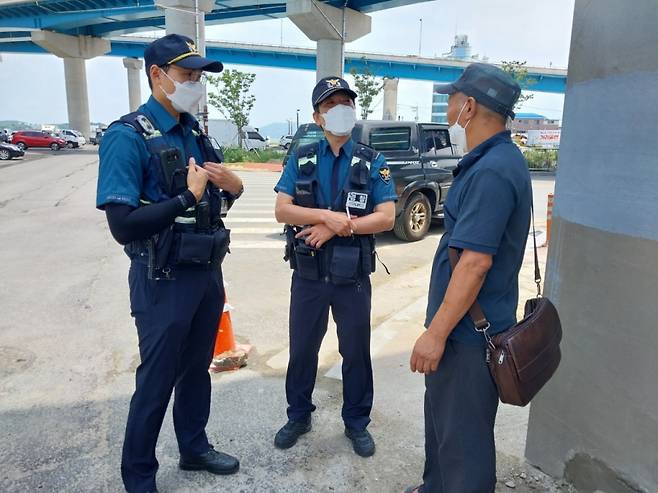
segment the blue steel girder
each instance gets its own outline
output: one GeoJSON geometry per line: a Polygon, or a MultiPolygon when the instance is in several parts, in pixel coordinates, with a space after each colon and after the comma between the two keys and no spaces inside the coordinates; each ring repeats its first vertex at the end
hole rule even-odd
{"type": "MultiPolygon", "coordinates": [[[[439,66],[434,64],[402,59],[398,57],[392,60],[381,59],[383,55],[375,55],[371,58],[362,54],[351,55],[346,52],[345,72],[349,73],[353,67],[362,72],[366,67],[377,76],[440,82],[452,82],[461,75],[463,68],[460,64],[439,66]]],[[[229,64],[308,70],[316,70],[316,57],[313,51],[286,50],[273,48],[260,50],[227,46],[217,46],[210,43],[206,47],[208,57],[229,64]]],[[[535,82],[523,88],[535,91],[553,93],[564,93],[566,88],[566,77],[562,75],[552,75],[538,74],[530,72],[528,77],[535,82]]],[[[148,40],[142,42],[113,40],[109,56],[132,57],[141,58],[148,40]]],[[[0,52],[27,53],[47,53],[42,48],[27,40],[25,41],[9,41],[0,43],[0,52]]],[[[0,33],[0,40],[2,35],[7,33],[0,33]]]]}
{"type": "MultiPolygon", "coordinates": [[[[45,29],[66,34],[79,35],[106,36],[158,28],[164,25],[164,16],[154,0],[41,0],[38,1],[0,6],[0,29],[45,29]]],[[[241,18],[283,16],[286,10],[285,1],[280,0],[275,3],[262,3],[258,0],[252,0],[247,4],[242,0],[216,0],[215,8],[205,16],[208,24],[219,23],[241,18]]],[[[348,0],[347,7],[366,12],[430,0],[348,0]]],[[[344,6],[345,2],[341,0],[319,0],[319,1],[339,8],[344,6]]]]}
{"type": "MultiPolygon", "coordinates": [[[[113,36],[151,29],[155,30],[164,28],[165,24],[165,17],[161,15],[159,16],[136,20],[118,21],[111,21],[88,26],[84,32],[68,32],[68,34],[84,34],[99,37],[113,36]]],[[[263,17],[268,17],[277,15],[281,15],[285,13],[285,3],[281,4],[274,3],[217,10],[215,10],[205,15],[205,21],[207,25],[231,19],[254,17],[258,16],[263,17]]]]}

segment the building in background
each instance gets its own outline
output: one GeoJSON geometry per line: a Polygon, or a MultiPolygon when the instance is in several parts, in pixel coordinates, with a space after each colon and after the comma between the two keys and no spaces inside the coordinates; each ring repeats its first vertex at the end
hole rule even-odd
{"type": "Polygon", "coordinates": [[[560,120],[554,119],[550,119],[542,115],[534,113],[517,113],[514,120],[512,122],[511,131],[515,133],[524,133],[530,130],[558,130],[560,127],[560,120]]]}
{"type": "MultiPolygon", "coordinates": [[[[476,61],[485,62],[489,59],[485,57],[480,58],[477,54],[473,55],[471,46],[466,35],[456,35],[454,39],[454,43],[451,47],[451,51],[443,55],[444,58],[451,59],[455,59],[465,61],[476,61]]],[[[445,84],[443,83],[435,83],[433,87],[432,102],[432,110],[431,121],[437,123],[447,123],[447,117],[448,95],[440,94],[436,92],[436,86],[445,84]]]]}

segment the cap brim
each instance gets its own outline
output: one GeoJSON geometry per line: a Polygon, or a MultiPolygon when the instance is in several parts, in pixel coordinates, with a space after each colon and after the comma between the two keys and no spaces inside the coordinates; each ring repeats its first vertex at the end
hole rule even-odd
{"type": "Polygon", "coordinates": [[[223,69],[223,64],[218,61],[211,60],[207,58],[199,56],[189,56],[178,61],[173,64],[186,69],[193,70],[200,70],[209,72],[220,73],[223,69]]]}
{"type": "Polygon", "coordinates": [[[433,92],[441,94],[445,94],[450,95],[460,91],[458,91],[458,90],[453,83],[449,83],[451,84],[435,85],[433,91],[433,92]]]}
{"type": "Polygon", "coordinates": [[[346,92],[354,101],[358,97],[357,93],[350,89],[345,88],[341,87],[334,87],[326,89],[313,103],[313,107],[321,103],[333,94],[337,92],[342,92],[340,91],[346,92]]]}

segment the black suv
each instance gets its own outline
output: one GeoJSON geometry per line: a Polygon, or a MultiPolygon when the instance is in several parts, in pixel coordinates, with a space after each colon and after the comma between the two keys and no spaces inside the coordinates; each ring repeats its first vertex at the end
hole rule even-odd
{"type": "MultiPolygon", "coordinates": [[[[391,171],[399,199],[396,205],[396,217],[394,232],[397,237],[406,241],[417,241],[424,237],[429,230],[431,218],[443,218],[443,204],[453,178],[452,171],[462,156],[461,150],[451,145],[446,124],[391,121],[362,120],[357,123],[352,133],[353,140],[369,145],[384,155],[391,171]]],[[[293,138],[283,163],[285,165],[290,154],[300,146],[319,141],[324,135],[322,129],[316,123],[301,125],[293,138]]]]}

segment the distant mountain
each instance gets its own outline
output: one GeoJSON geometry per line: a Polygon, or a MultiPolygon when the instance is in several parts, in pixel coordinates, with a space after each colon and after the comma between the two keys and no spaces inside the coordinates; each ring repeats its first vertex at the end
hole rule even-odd
{"type": "MultiPolygon", "coordinates": [[[[269,137],[278,140],[282,136],[287,135],[289,130],[287,122],[280,122],[276,123],[271,123],[265,126],[259,127],[259,133],[265,137],[269,137]]],[[[294,128],[293,131],[294,134],[294,128]]]]}
{"type": "Polygon", "coordinates": [[[13,120],[8,120],[6,121],[0,121],[0,129],[4,129],[6,128],[13,131],[19,130],[30,129],[41,129],[40,125],[36,124],[19,121],[13,120]]]}

